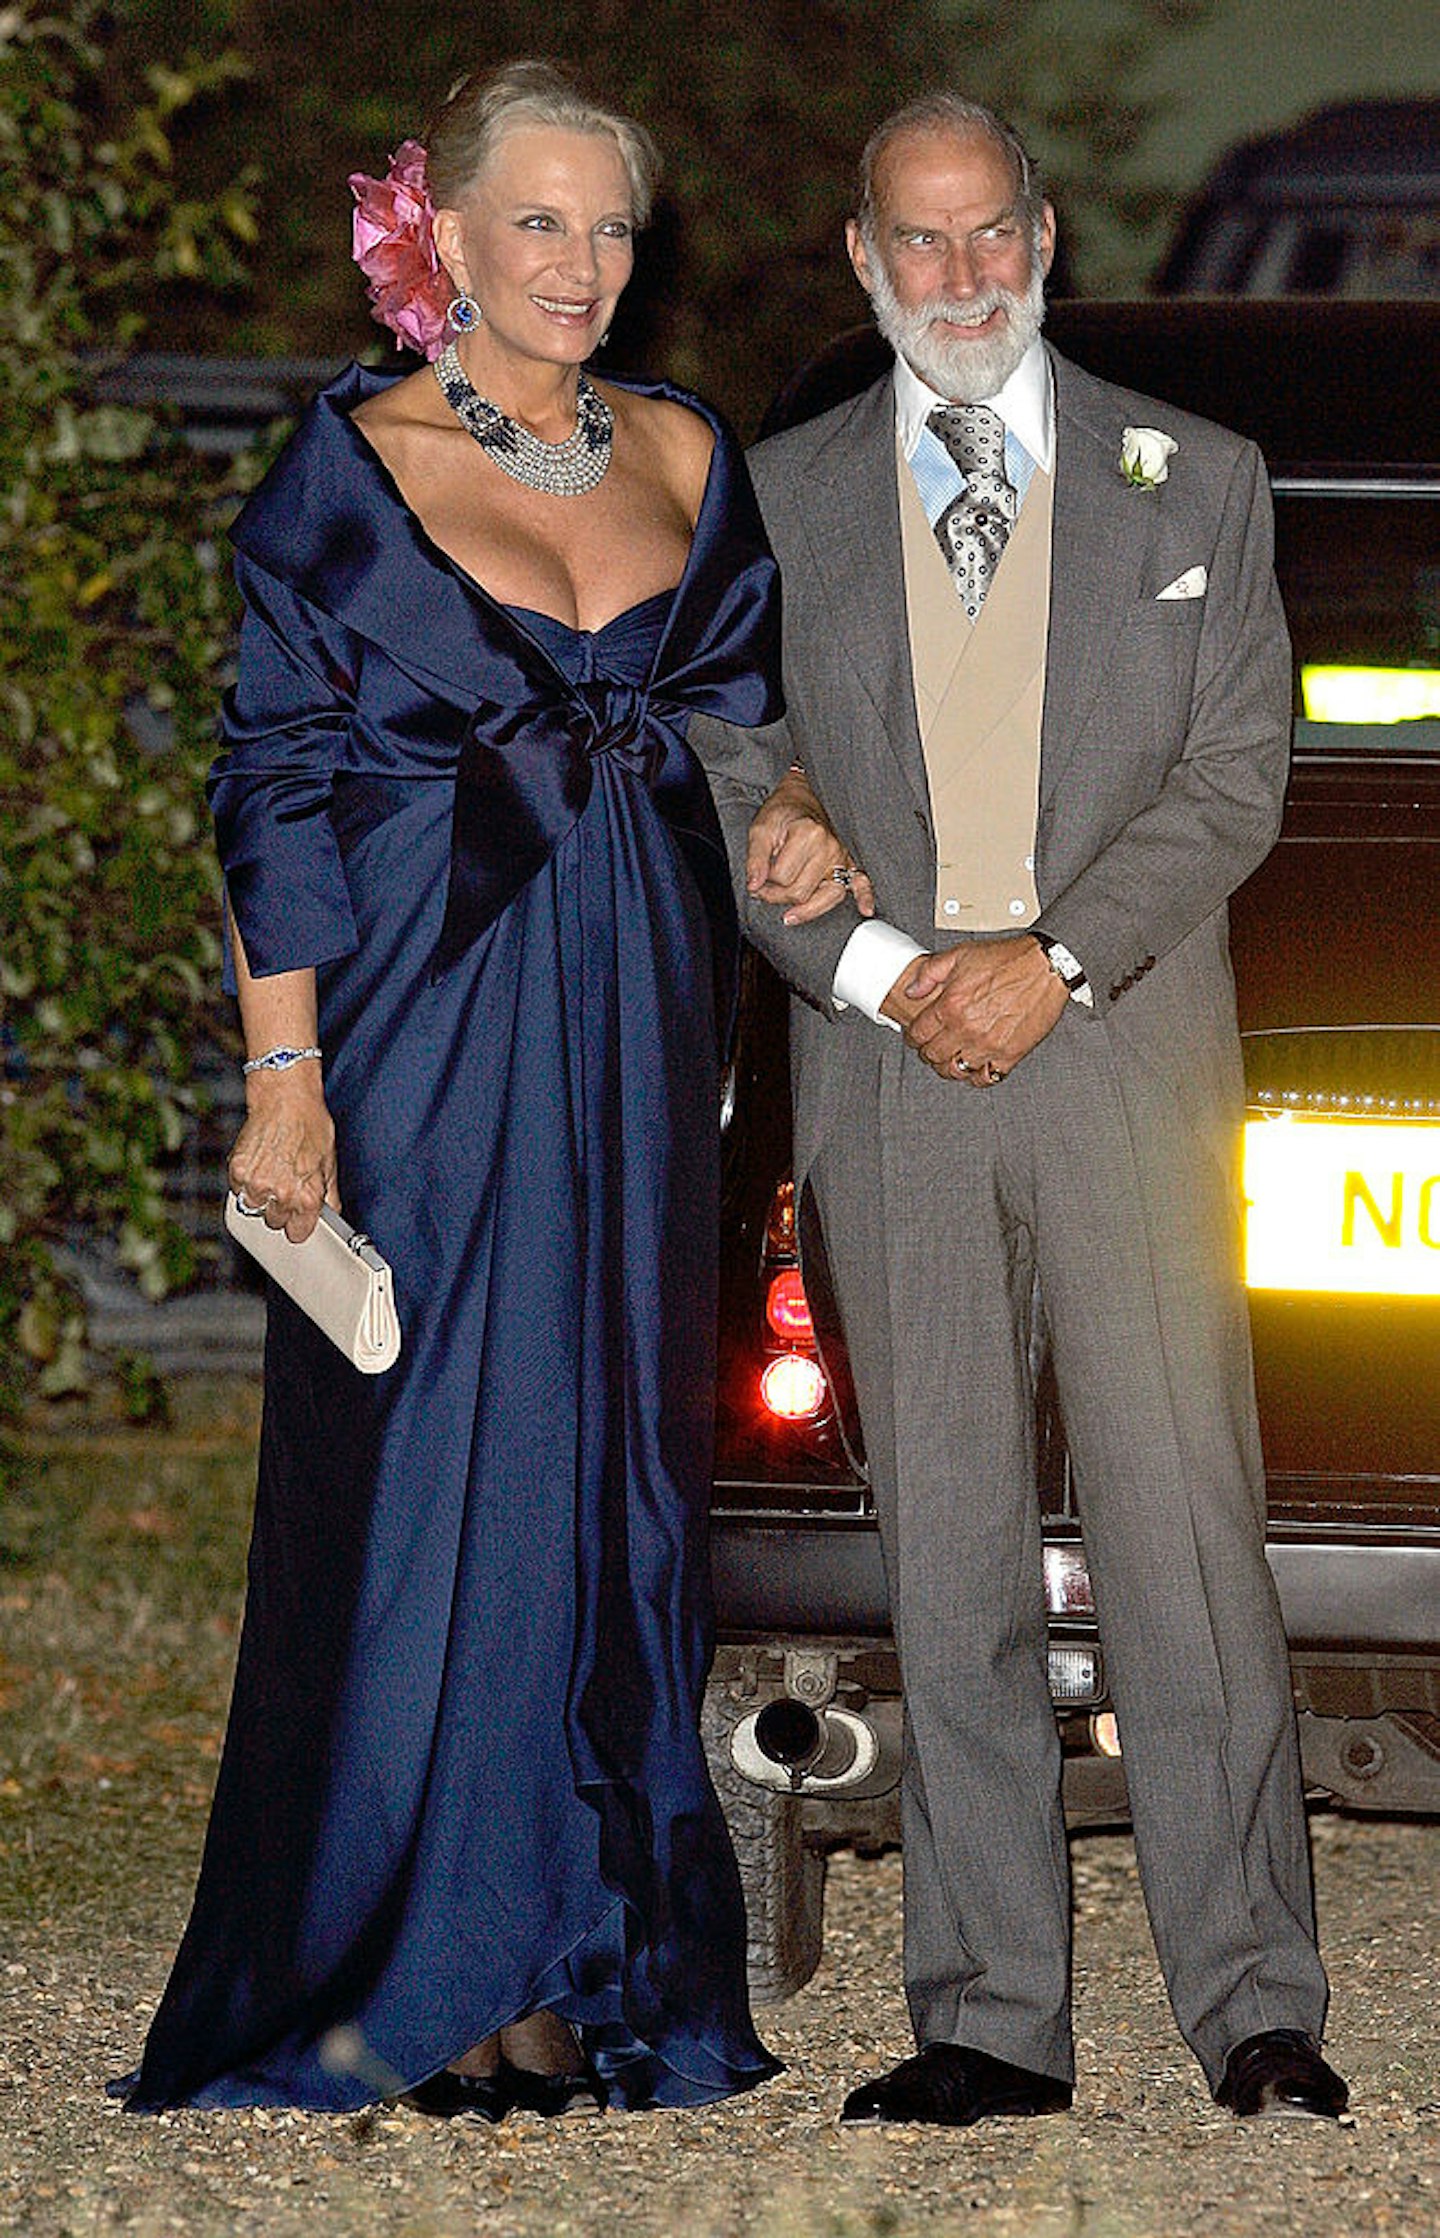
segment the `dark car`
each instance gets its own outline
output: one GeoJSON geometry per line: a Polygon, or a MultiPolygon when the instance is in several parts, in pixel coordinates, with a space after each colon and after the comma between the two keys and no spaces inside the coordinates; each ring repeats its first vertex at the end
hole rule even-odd
{"type": "Polygon", "coordinates": [[[1326,108],[1288,130],[1240,144],[1223,157],[1186,213],[1155,283],[1161,293],[1279,297],[1309,294],[1369,298],[1440,297],[1440,100],[1367,100],[1326,108]]]}
{"type": "MultiPolygon", "coordinates": [[[[1246,1066],[1247,1271],[1268,1477],[1268,1551],[1284,1608],[1309,1791],[1358,1810],[1440,1809],[1440,482],[1433,397],[1440,305],[1058,304],[1048,326],[1059,346],[1093,371],[1242,429],[1263,446],[1276,499],[1277,562],[1295,646],[1295,756],[1281,841],[1231,905],[1246,1066]]],[[[805,1981],[820,1952],[825,1850],[897,1841],[901,1697],[860,1427],[818,1235],[805,1234],[803,1285],[790,1177],[785,994],[767,967],[751,956],[727,1113],[721,1394],[712,1533],[720,1644],[706,1711],[708,1745],[748,1884],[755,1993],[783,1997],[805,1981]]],[[[1051,1678],[1072,1824],[1124,1817],[1124,1769],[1053,1382],[1036,1359],[1051,1678]]],[[[848,336],[782,398],[776,423],[802,419],[876,376],[889,356],[870,329],[848,336]]]]}

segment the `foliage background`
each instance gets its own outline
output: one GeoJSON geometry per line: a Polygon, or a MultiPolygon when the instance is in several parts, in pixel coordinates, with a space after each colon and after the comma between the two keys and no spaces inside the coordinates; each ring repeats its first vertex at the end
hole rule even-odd
{"type": "Polygon", "coordinates": [[[0,463],[0,891],[0,1409],[28,1368],[55,1394],[83,1375],[79,1310],[56,1271],[53,1249],[81,1223],[110,1238],[151,1296],[188,1272],[188,1242],[165,1213],[158,1169],[194,1110],[194,1050],[217,974],[216,879],[203,820],[202,786],[233,617],[215,539],[235,488],[144,414],[94,402],[89,375],[134,344],[153,287],[234,286],[256,223],[243,182],[205,199],[180,194],[171,171],[171,135],[178,116],[221,93],[237,67],[223,58],[180,71],[150,66],[124,104],[114,103],[94,5],[72,0],[60,10],[6,8],[0,29],[0,463]],[[120,112],[111,131],[99,127],[107,101],[120,112]]]}

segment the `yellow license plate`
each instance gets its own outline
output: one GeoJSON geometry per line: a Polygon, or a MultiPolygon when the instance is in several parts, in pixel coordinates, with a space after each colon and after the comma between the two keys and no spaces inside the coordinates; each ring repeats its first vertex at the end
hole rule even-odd
{"type": "Polygon", "coordinates": [[[1245,1277],[1253,1289],[1440,1297],[1440,1123],[1284,1116],[1250,1118],[1245,1124],[1244,1185],[1246,1201],[1245,1277]]]}

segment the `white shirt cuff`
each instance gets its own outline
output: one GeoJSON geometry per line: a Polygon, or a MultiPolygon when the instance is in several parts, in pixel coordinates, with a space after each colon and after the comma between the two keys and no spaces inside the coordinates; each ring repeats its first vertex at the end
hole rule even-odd
{"type": "Polygon", "coordinates": [[[833,1001],[840,1010],[852,1005],[873,1021],[899,1031],[898,1022],[883,1015],[881,1006],[904,968],[928,952],[899,929],[882,920],[870,919],[859,925],[851,935],[837,963],[832,986],[833,1001]]]}

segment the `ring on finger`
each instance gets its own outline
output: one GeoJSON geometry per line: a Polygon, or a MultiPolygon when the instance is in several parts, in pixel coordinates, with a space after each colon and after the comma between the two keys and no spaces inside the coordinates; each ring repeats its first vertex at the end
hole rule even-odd
{"type": "Polygon", "coordinates": [[[959,1073],[964,1074],[970,1073],[972,1068],[958,1051],[953,1060],[954,1069],[959,1073]]]}
{"type": "Polygon", "coordinates": [[[854,876],[854,871],[852,866],[842,864],[833,868],[830,873],[830,880],[848,891],[853,890],[854,876]]]}
{"type": "Polygon", "coordinates": [[[236,1192],[236,1210],[245,1217],[260,1217],[274,1200],[269,1196],[260,1203],[251,1203],[243,1188],[236,1192]]]}
{"type": "Polygon", "coordinates": [[[1004,1071],[991,1061],[987,1061],[984,1070],[984,1078],[987,1084],[997,1084],[1003,1081],[1006,1076],[1004,1071]]]}

